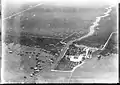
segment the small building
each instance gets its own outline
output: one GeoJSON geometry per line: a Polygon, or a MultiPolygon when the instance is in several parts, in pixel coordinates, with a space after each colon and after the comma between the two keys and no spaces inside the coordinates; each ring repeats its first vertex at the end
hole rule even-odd
{"type": "Polygon", "coordinates": [[[79,62],[83,60],[81,59],[86,56],[82,54],[77,56],[71,56],[73,55],[69,56],[70,60],[71,61],[75,62],[79,62]]]}

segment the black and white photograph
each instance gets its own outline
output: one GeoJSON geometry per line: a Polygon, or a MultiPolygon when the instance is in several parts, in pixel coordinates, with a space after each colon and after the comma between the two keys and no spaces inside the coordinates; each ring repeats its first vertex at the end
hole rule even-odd
{"type": "Polygon", "coordinates": [[[118,33],[119,35],[118,28],[118,4],[116,0],[4,0],[3,5],[4,3],[4,8],[1,9],[4,10],[3,15],[2,23],[4,23],[4,26],[2,26],[2,31],[3,41],[2,45],[4,49],[2,49],[2,79],[2,83],[44,83],[119,83],[119,78],[118,74],[119,74],[118,68],[119,64],[119,58],[118,33]]]}

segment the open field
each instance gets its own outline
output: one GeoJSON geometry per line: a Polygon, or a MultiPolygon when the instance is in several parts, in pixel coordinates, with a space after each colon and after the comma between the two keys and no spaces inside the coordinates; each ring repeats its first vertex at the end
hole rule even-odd
{"type": "MultiPolygon", "coordinates": [[[[96,18],[104,13],[105,9],[101,8],[84,8],[70,7],[66,7],[47,5],[42,5],[32,9],[28,10],[24,12],[19,15],[14,16],[8,19],[4,20],[5,26],[5,42],[4,40],[5,48],[5,58],[4,62],[5,64],[4,75],[5,73],[4,79],[8,82],[20,82],[31,83],[40,82],[38,83],[44,82],[42,83],[48,82],[52,83],[59,82],[71,82],[69,83],[76,82],[82,83],[87,82],[97,82],[97,79],[104,81],[100,79],[105,79],[111,76],[115,77],[110,79],[115,79],[116,81],[112,81],[110,82],[115,82],[117,81],[117,72],[118,69],[115,62],[117,62],[117,55],[114,53],[106,56],[102,56],[99,60],[97,56],[100,54],[95,54],[91,57],[93,58],[86,59],[84,64],[77,68],[72,72],[63,72],[51,71],[52,67],[52,66],[60,64],[59,65],[57,69],[60,70],[65,70],[62,68],[68,69],[66,70],[71,70],[74,68],[66,68],[69,64],[73,63],[68,59],[69,60],[65,59],[67,57],[64,57],[65,52],[68,52],[68,54],[75,56],[76,53],[80,54],[77,49],[73,47],[71,42],[69,45],[69,41],[79,40],[81,41],[74,42],[73,43],[73,44],[84,45],[90,47],[96,47],[98,48],[105,43],[108,38],[112,32],[116,31],[116,14],[116,10],[113,10],[110,14],[110,16],[105,17],[100,20],[97,27],[100,29],[95,29],[89,30],[92,24],[96,19],[96,18]],[[86,35],[87,35],[88,32],[88,37],[84,39],[80,40],[80,38],[86,35]],[[68,44],[63,44],[59,41],[68,42],[68,44]],[[93,35],[89,36],[89,32],[91,35],[94,30],[95,30],[95,34],[94,32],[93,35]],[[104,76],[101,75],[104,74],[104,76]],[[75,34],[73,33],[76,32],[75,34]],[[60,62],[58,61],[61,60],[60,62]]],[[[116,44],[114,40],[110,40],[105,50],[111,49],[116,44]]],[[[5,16],[9,16],[9,9],[7,13],[5,16]]],[[[21,9],[24,9],[24,5],[23,8],[21,5],[21,9]]],[[[16,11],[18,10],[12,10],[14,11],[12,12],[16,11]]],[[[26,7],[28,6],[27,4],[26,7]]],[[[76,61],[75,64],[76,66],[76,61]]]]}
{"type": "Polygon", "coordinates": [[[118,73],[117,75],[118,67],[118,63],[117,65],[118,59],[117,61],[118,57],[117,55],[111,55],[109,56],[102,58],[104,59],[98,60],[97,59],[95,56],[93,59],[86,61],[86,63],[82,65],[83,66],[77,68],[73,73],[71,79],[72,81],[70,82],[74,82],[74,79],[79,79],[77,80],[81,79],[79,80],[83,79],[82,80],[81,82],[85,82],[83,83],[87,82],[88,79],[88,82],[102,82],[103,79],[105,80],[103,82],[109,82],[107,83],[115,82],[113,83],[118,82],[118,73]]]}
{"type": "Polygon", "coordinates": [[[93,36],[90,36],[86,38],[81,40],[82,41],[77,41],[78,44],[81,44],[93,47],[100,47],[100,45],[104,45],[108,38],[112,32],[116,32],[117,29],[116,24],[116,15],[114,14],[115,10],[113,10],[110,15],[110,16],[103,18],[101,20],[98,26],[96,26],[100,29],[96,29],[96,31],[93,36]]]}
{"type": "Polygon", "coordinates": [[[88,27],[90,26],[92,21],[94,20],[96,16],[100,15],[100,14],[104,11],[100,9],[99,11],[96,9],[90,8],[92,9],[86,8],[75,8],[73,7],[69,8],[64,8],[53,6],[49,6],[43,5],[27,11],[21,14],[20,16],[16,15],[15,17],[11,17],[11,18],[4,21],[6,25],[6,31],[8,32],[9,29],[9,33],[19,35],[20,32],[22,31],[29,32],[34,34],[38,34],[48,36],[60,38],[63,38],[67,36],[66,34],[68,34],[68,35],[77,30],[78,31],[82,30],[85,31],[89,29],[88,27]],[[68,10],[69,11],[64,11],[64,10],[68,10]],[[59,10],[61,11],[56,11],[59,10]],[[50,11],[47,11],[48,10],[50,11]],[[75,10],[77,11],[74,11],[75,10]]]}

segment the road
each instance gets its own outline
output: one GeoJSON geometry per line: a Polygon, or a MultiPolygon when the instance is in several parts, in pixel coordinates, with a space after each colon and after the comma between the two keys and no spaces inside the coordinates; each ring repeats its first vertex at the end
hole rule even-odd
{"type": "Polygon", "coordinates": [[[116,32],[112,32],[106,42],[101,50],[104,50],[107,44],[111,38],[114,33],[118,33],[116,32]]]}

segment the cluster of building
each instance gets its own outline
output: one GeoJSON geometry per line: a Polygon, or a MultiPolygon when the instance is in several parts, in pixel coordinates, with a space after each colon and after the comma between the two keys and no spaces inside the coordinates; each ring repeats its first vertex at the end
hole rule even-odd
{"type": "Polygon", "coordinates": [[[78,62],[82,61],[87,58],[92,58],[92,53],[97,50],[97,48],[93,48],[85,46],[80,45],[82,46],[77,46],[78,48],[77,52],[74,52],[77,54],[73,55],[66,55],[66,57],[67,57],[71,60],[69,61],[78,62]]]}

